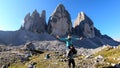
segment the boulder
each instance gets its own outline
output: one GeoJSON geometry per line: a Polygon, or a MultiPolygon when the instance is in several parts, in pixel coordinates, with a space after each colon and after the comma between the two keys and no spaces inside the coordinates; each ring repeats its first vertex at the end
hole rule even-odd
{"type": "Polygon", "coordinates": [[[68,12],[62,4],[60,4],[60,6],[59,4],[53,13],[50,17],[48,23],[48,28],[47,29],[49,34],[54,35],[60,35],[61,36],[72,32],[72,26],[70,14],[68,12]]]}
{"type": "Polygon", "coordinates": [[[29,42],[25,44],[23,49],[25,50],[34,51],[35,49],[34,44],[33,46],[32,42],[29,42]]]}
{"type": "Polygon", "coordinates": [[[97,63],[98,62],[103,62],[104,61],[104,57],[100,55],[99,55],[95,57],[97,63]]]}
{"type": "Polygon", "coordinates": [[[74,23],[74,27],[75,33],[76,34],[80,36],[83,36],[87,38],[94,38],[95,37],[94,26],[94,25],[91,19],[87,16],[86,15],[84,12],[80,12],[82,13],[79,13],[77,18],[76,19],[74,23]]]}
{"type": "Polygon", "coordinates": [[[45,16],[46,13],[44,9],[40,15],[37,11],[36,9],[32,14],[31,16],[30,13],[27,14],[24,19],[24,23],[22,27],[21,28],[21,29],[26,30],[37,33],[45,32],[46,30],[46,14],[45,16]]]}

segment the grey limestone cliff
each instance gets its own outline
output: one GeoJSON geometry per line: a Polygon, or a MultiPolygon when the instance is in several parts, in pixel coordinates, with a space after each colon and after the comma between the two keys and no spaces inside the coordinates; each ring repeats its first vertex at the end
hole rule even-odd
{"type": "Polygon", "coordinates": [[[72,26],[70,14],[68,12],[62,4],[58,5],[57,7],[50,17],[48,23],[48,32],[53,35],[61,35],[61,36],[72,32],[72,26]]]}

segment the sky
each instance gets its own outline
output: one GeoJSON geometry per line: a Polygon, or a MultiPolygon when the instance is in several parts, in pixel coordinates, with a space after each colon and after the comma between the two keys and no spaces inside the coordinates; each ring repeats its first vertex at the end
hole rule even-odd
{"type": "Polygon", "coordinates": [[[52,13],[58,5],[59,4],[63,4],[70,14],[71,16],[72,23],[74,23],[74,21],[79,13],[82,11],[94,22],[94,26],[101,31],[102,34],[106,34],[111,37],[115,39],[119,39],[120,37],[120,27],[119,29],[120,23],[120,0],[0,0],[0,30],[9,31],[13,31],[18,30],[23,23],[24,18],[26,14],[30,12],[32,15],[32,12],[36,9],[40,14],[42,10],[46,10],[46,20],[47,22],[49,18],[52,13]]]}

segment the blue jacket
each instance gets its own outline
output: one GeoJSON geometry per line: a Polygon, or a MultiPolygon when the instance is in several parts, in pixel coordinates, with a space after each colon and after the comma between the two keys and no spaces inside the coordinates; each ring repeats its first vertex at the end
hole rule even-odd
{"type": "Polygon", "coordinates": [[[66,47],[68,47],[74,44],[71,42],[74,40],[79,40],[79,38],[71,38],[71,40],[68,38],[58,38],[62,41],[65,41],[66,43],[66,47]]]}

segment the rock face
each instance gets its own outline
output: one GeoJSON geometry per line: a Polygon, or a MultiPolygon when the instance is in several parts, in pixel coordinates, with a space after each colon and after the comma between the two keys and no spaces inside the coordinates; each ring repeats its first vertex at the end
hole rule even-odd
{"type": "Polygon", "coordinates": [[[36,9],[32,14],[30,17],[30,13],[27,14],[24,19],[24,24],[21,29],[27,30],[33,32],[42,33],[40,32],[45,32],[46,26],[46,13],[44,9],[40,15],[37,11],[36,9]]]}
{"type": "Polygon", "coordinates": [[[103,35],[101,34],[99,29],[98,31],[98,29],[94,27],[95,36],[100,37],[103,35]]]}
{"type": "Polygon", "coordinates": [[[60,36],[67,34],[67,33],[71,33],[72,31],[72,26],[70,14],[68,12],[62,4],[60,4],[55,10],[51,16],[50,17],[48,23],[48,32],[53,35],[62,35],[60,36]]]}
{"type": "Polygon", "coordinates": [[[82,37],[83,37],[83,39],[79,41],[75,41],[74,44],[75,45],[79,47],[90,48],[88,47],[95,48],[96,48],[100,46],[107,45],[114,45],[115,46],[119,44],[119,43],[113,40],[113,39],[106,35],[102,35],[100,32],[100,30],[98,30],[95,26],[94,28],[94,23],[92,21],[85,13],[81,12],[82,13],[79,13],[77,18],[74,23],[74,34],[78,35],[82,37]]]}
{"type": "Polygon", "coordinates": [[[77,18],[74,23],[75,33],[80,36],[83,36],[87,38],[94,38],[95,37],[94,26],[94,25],[90,18],[85,15],[86,14],[82,12],[80,13],[79,13],[77,18]]]}
{"type": "Polygon", "coordinates": [[[23,45],[28,42],[37,41],[51,41],[49,40],[53,41],[51,40],[56,40],[54,37],[45,32],[46,33],[40,33],[40,34],[38,33],[34,33],[27,30],[21,30],[17,31],[0,31],[0,44],[4,45],[8,45],[12,46],[13,45],[14,46],[23,45]]]}

